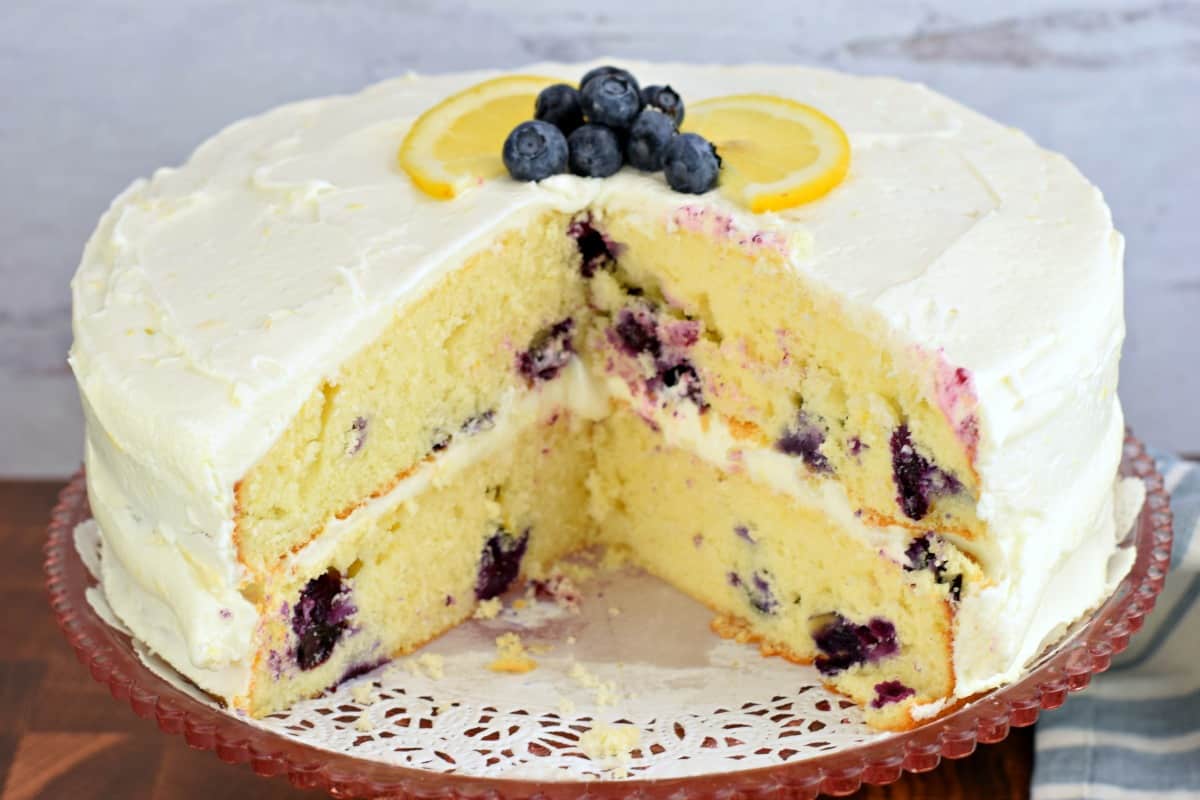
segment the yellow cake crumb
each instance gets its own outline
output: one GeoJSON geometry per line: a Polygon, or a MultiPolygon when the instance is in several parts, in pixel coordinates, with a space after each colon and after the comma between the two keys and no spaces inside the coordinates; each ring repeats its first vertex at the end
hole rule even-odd
{"type": "Polygon", "coordinates": [[[410,674],[420,677],[426,677],[432,680],[440,680],[445,676],[444,667],[445,660],[443,655],[432,653],[424,653],[420,655],[409,659],[404,662],[404,666],[410,674]]]}
{"type": "Polygon", "coordinates": [[[512,604],[513,608],[518,610],[526,608],[528,604],[524,598],[519,598],[514,600],[512,604]]]}
{"type": "Polygon", "coordinates": [[[444,667],[445,660],[442,655],[431,653],[426,653],[421,655],[416,659],[418,663],[423,669],[426,675],[433,680],[440,680],[445,676],[444,667]]]}
{"type": "Polygon", "coordinates": [[[710,628],[712,632],[723,638],[730,639],[742,644],[752,641],[754,637],[747,624],[743,621],[728,615],[720,615],[710,620],[710,628]]]}
{"type": "Polygon", "coordinates": [[[615,617],[620,616],[621,612],[620,608],[616,607],[611,607],[607,610],[610,617],[615,617]]]}
{"type": "Polygon", "coordinates": [[[628,773],[627,766],[640,740],[640,730],[632,725],[614,725],[600,724],[586,731],[580,738],[580,747],[588,758],[601,763],[606,767],[612,769],[615,777],[625,777],[628,773]]]}
{"type": "Polygon", "coordinates": [[[351,688],[351,696],[354,701],[361,705],[371,705],[375,700],[374,685],[368,682],[364,682],[356,685],[351,688]]]}
{"type": "Polygon", "coordinates": [[[374,730],[374,725],[371,721],[368,714],[364,711],[359,716],[355,723],[355,728],[361,732],[370,732],[374,730]]]}
{"type": "Polygon", "coordinates": [[[536,668],[537,662],[528,656],[519,635],[510,632],[496,638],[497,656],[488,666],[491,671],[522,674],[531,671],[536,668]]]}
{"type": "Polygon", "coordinates": [[[572,662],[568,675],[582,687],[593,690],[595,703],[600,707],[615,705],[619,698],[614,681],[604,681],[590,671],[579,662],[572,662]]]}
{"type": "Polygon", "coordinates": [[[479,602],[473,615],[475,619],[488,620],[496,618],[503,608],[503,604],[501,600],[497,598],[493,598],[479,602]]]}

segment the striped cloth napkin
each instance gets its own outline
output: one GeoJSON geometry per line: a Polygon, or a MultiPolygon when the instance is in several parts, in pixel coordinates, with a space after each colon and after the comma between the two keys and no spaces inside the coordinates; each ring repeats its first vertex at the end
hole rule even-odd
{"type": "Polygon", "coordinates": [[[1172,498],[1174,529],[1172,568],[1156,607],[1130,645],[1109,671],[1095,677],[1089,688],[1040,720],[1035,732],[1035,759],[1032,800],[1200,800],[1200,531],[1200,465],[1155,452],[1157,464],[1172,498]]]}

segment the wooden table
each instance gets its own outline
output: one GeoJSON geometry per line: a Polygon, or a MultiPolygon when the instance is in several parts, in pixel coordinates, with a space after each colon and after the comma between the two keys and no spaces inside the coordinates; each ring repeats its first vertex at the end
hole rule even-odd
{"type": "MultiPolygon", "coordinates": [[[[161,734],[152,722],[139,719],[87,675],[58,630],[46,603],[41,567],[45,525],[61,483],[0,481],[0,551],[7,562],[0,588],[0,760],[1,800],[26,800],[30,798],[128,800],[276,798],[319,797],[293,788],[285,780],[257,778],[247,767],[222,764],[212,753],[190,750],[181,738],[161,734]]],[[[889,787],[864,789],[854,798],[934,798],[1002,800],[1027,797],[1032,763],[1032,739],[1029,730],[1017,730],[1002,744],[985,746],[969,758],[945,763],[930,774],[910,775],[889,787]]]]}

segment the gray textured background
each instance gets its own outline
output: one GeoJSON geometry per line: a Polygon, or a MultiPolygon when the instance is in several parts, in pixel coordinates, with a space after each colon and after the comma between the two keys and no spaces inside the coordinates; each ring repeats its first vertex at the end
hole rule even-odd
{"type": "Polygon", "coordinates": [[[823,65],[862,73],[887,73],[926,82],[1068,154],[1103,190],[1127,239],[1127,308],[1129,328],[1121,389],[1131,424],[1154,445],[1200,453],[1200,128],[1200,3],[944,2],[803,3],[775,0],[742,3],[689,1],[681,12],[642,0],[594,0],[588,3],[331,0],[232,2],[30,2],[0,1],[0,388],[0,475],[63,475],[80,461],[81,423],[74,385],[64,359],[70,341],[68,282],[93,223],[111,198],[133,178],[184,158],[203,138],[235,119],[302,96],[348,91],[406,70],[437,71],[602,56],[737,62],[756,60],[823,65]]]}

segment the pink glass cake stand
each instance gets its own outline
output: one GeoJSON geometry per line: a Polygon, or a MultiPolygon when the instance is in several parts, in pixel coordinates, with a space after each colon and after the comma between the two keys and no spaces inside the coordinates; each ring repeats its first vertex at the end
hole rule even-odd
{"type": "Polygon", "coordinates": [[[138,716],[154,720],[164,733],[182,735],[190,747],[212,751],[229,764],[247,763],[260,776],[284,776],[297,787],[323,789],[336,797],[547,799],[584,797],[689,800],[693,798],[812,798],[821,793],[838,796],[854,793],[864,784],[882,785],[897,781],[904,771],[922,772],[934,769],[942,758],[960,758],[971,754],[978,744],[1005,740],[1011,728],[1033,725],[1042,709],[1054,709],[1088,685],[1092,675],[1108,669],[1113,655],[1124,650],[1154,606],[1167,574],[1172,541],[1172,516],[1161,476],[1137,438],[1127,435],[1121,474],[1140,478],[1146,486],[1146,501],[1129,536],[1137,557],[1130,572],[1107,601],[1038,660],[1018,682],[981,695],[949,715],[909,731],[859,745],[813,754],[800,760],[749,769],[728,768],[678,778],[577,781],[537,781],[452,774],[371,760],[307,744],[248,723],[191,695],[146,666],[128,636],[104,622],[84,594],[94,581],[74,545],[74,527],[90,517],[82,470],[69,482],[53,512],[46,547],[45,572],[52,610],[77,656],[96,680],[107,685],[113,697],[128,704],[138,716]]]}

